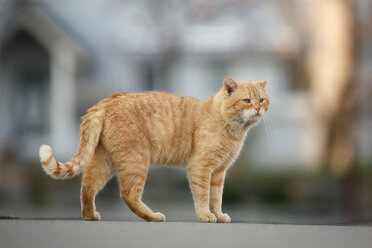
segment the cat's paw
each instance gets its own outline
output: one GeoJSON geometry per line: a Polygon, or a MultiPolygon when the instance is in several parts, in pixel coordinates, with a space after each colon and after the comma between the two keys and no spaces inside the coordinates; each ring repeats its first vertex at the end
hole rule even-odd
{"type": "Polygon", "coordinates": [[[154,212],[151,216],[151,220],[150,221],[160,222],[164,222],[166,218],[165,215],[161,214],[163,213],[157,212],[155,214],[154,212]]]}
{"type": "Polygon", "coordinates": [[[99,221],[100,219],[100,215],[96,210],[93,215],[83,215],[83,218],[87,221],[99,221]]]}
{"type": "Polygon", "coordinates": [[[231,219],[229,215],[227,214],[223,214],[218,216],[217,217],[217,222],[222,223],[230,223],[231,221],[231,219]]]}
{"type": "Polygon", "coordinates": [[[200,221],[210,223],[216,223],[217,221],[217,217],[212,213],[205,213],[207,214],[202,214],[198,216],[200,220],[200,221]]]}

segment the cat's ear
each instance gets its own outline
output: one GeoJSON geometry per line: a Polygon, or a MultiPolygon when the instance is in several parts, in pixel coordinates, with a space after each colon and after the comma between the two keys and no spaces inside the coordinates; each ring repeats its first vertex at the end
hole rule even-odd
{"type": "Polygon", "coordinates": [[[267,83],[266,81],[259,81],[257,82],[260,87],[265,88],[265,87],[267,83]]]}
{"type": "Polygon", "coordinates": [[[225,91],[229,96],[234,92],[238,85],[237,84],[234,80],[229,77],[224,78],[223,87],[225,91]]]}

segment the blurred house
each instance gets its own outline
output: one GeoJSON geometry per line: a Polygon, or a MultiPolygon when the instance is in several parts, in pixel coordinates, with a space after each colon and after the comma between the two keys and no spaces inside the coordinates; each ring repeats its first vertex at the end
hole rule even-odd
{"type": "MultiPolygon", "coordinates": [[[[74,31],[68,28],[60,17],[53,13],[43,4],[39,5],[28,1],[10,1],[1,5],[0,48],[1,54],[0,81],[1,85],[0,110],[1,125],[0,130],[0,156],[4,152],[17,151],[17,155],[22,160],[31,161],[37,160],[37,151],[40,144],[45,143],[52,144],[55,148],[57,156],[67,159],[74,152],[78,139],[77,135],[79,122],[78,115],[83,114],[77,112],[78,106],[89,100],[89,93],[80,95],[78,93],[82,86],[81,82],[91,74],[87,71],[93,61],[91,56],[93,52],[87,52],[87,46],[74,31]]],[[[94,99],[105,96],[97,93],[94,99]]]]}
{"type": "Polygon", "coordinates": [[[81,65],[84,61],[84,54],[80,47],[65,30],[57,25],[52,19],[48,19],[43,12],[34,8],[7,6],[7,10],[1,9],[6,14],[2,16],[1,43],[1,117],[2,121],[1,132],[2,147],[6,146],[10,149],[17,149],[20,157],[26,159],[35,158],[36,147],[41,143],[50,141],[58,147],[59,152],[63,154],[69,151],[68,147],[71,147],[71,141],[65,138],[76,136],[74,131],[76,124],[75,116],[76,88],[76,75],[81,69],[81,65]]]}
{"type": "Polygon", "coordinates": [[[268,80],[267,90],[272,102],[267,121],[267,132],[262,122],[248,139],[249,147],[243,151],[243,158],[258,164],[273,166],[306,164],[309,135],[307,121],[311,117],[306,109],[310,106],[305,77],[298,76],[296,62],[304,49],[303,37],[278,11],[276,4],[268,4],[261,1],[237,1],[233,4],[223,0],[215,4],[205,1],[120,1],[116,0],[96,1],[69,1],[6,1],[0,4],[0,49],[1,53],[0,68],[0,155],[4,150],[17,149],[25,161],[36,161],[39,145],[43,143],[51,144],[58,158],[66,161],[77,148],[79,119],[89,107],[114,91],[131,91],[162,90],[200,98],[207,98],[220,89],[224,76],[230,76],[237,80],[268,80]]]}

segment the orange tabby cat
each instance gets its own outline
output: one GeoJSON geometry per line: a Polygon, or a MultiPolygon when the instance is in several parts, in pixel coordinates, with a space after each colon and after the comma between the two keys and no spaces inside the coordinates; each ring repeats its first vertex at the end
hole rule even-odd
{"type": "Polygon", "coordinates": [[[116,172],[119,180],[121,196],[133,212],[147,221],[165,221],[165,216],[160,212],[155,213],[142,202],[142,194],[150,164],[180,165],[186,166],[195,204],[197,215],[202,222],[230,222],[230,217],[221,211],[223,185],[226,171],[237,155],[249,128],[260,120],[268,109],[269,100],[264,90],[266,81],[236,82],[230,78],[226,78],[220,91],[212,97],[203,101],[178,95],[159,92],[133,93],[125,92],[114,94],[95,105],[82,119],[80,130],[80,142],[77,152],[69,162],[61,163],[54,158],[51,148],[45,144],[40,147],[40,159],[46,173],[57,179],[71,178],[83,172],[81,195],[82,215],[85,220],[100,220],[100,215],[95,209],[95,196],[116,172]]]}

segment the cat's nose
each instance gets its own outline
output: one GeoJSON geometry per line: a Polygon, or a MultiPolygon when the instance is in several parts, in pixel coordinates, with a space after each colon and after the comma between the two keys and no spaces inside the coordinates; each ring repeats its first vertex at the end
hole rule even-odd
{"type": "Polygon", "coordinates": [[[261,107],[257,106],[259,107],[255,107],[255,109],[257,112],[257,114],[259,114],[261,107]]]}

